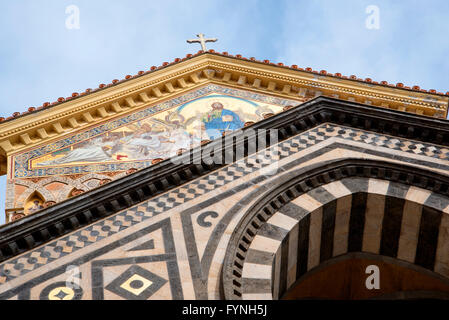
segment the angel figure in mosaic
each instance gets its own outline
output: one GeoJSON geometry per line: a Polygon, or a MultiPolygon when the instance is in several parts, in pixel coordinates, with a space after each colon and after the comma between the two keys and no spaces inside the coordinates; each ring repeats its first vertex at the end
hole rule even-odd
{"type": "Polygon", "coordinates": [[[107,135],[103,135],[103,136],[87,141],[81,144],[75,145],[72,150],[68,151],[64,156],[51,160],[41,162],[37,165],[46,166],[72,163],[77,162],[95,162],[112,161],[111,151],[118,137],[113,136],[109,137],[107,135]]]}
{"type": "Polygon", "coordinates": [[[186,127],[190,124],[190,120],[186,122],[184,117],[179,113],[174,111],[168,113],[165,117],[165,121],[158,119],[151,119],[151,121],[155,123],[165,127],[167,131],[167,135],[164,137],[160,136],[161,146],[161,157],[167,158],[168,157],[175,156],[180,149],[189,149],[192,143],[191,139],[191,135],[187,132],[186,127]]]}
{"type": "Polygon", "coordinates": [[[152,126],[147,123],[139,124],[129,126],[131,130],[132,134],[123,137],[113,148],[112,153],[117,160],[142,160],[151,159],[152,153],[160,149],[161,143],[158,137],[159,133],[153,130],[152,126]]]}
{"type": "Polygon", "coordinates": [[[205,125],[201,120],[202,119],[193,118],[192,125],[192,131],[191,136],[192,142],[192,146],[196,146],[201,144],[201,142],[205,140],[209,140],[209,136],[206,130],[206,126],[205,125]]]}
{"type": "Polygon", "coordinates": [[[173,111],[168,111],[167,115],[165,116],[165,120],[164,124],[176,129],[177,128],[181,127],[185,128],[186,127],[184,123],[185,122],[185,118],[179,112],[173,111]]]}

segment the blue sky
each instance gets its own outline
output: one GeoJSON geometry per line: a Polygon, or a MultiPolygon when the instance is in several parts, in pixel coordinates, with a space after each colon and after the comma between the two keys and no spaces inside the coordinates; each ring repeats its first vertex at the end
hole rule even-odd
{"type": "MultiPolygon", "coordinates": [[[[95,88],[101,83],[110,83],[113,78],[121,79],[127,74],[132,74],[200,50],[199,45],[186,43],[186,39],[194,38],[196,34],[202,32],[208,37],[217,37],[219,41],[208,46],[217,51],[280,62],[350,75],[354,74],[362,78],[369,77],[377,81],[385,80],[392,83],[402,82],[407,85],[419,85],[423,88],[445,92],[449,90],[449,41],[447,36],[449,29],[449,2],[408,0],[399,1],[329,0],[238,0],[157,1],[123,0],[58,1],[52,0],[22,0],[18,1],[1,1],[0,8],[0,90],[1,95],[0,116],[7,116],[16,111],[24,111],[31,106],[39,106],[46,101],[51,102],[89,88],[95,88]],[[66,8],[74,4],[80,9],[80,29],[66,29],[66,8]],[[368,15],[366,9],[370,4],[379,7],[379,29],[369,29],[364,25],[368,15]]],[[[5,177],[0,177],[0,222],[4,223],[5,177]]]]}

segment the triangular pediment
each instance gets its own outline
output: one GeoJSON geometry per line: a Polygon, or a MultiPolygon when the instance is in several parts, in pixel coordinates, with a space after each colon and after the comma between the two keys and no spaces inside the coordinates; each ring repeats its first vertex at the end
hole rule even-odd
{"type": "Polygon", "coordinates": [[[8,176],[8,186],[6,206],[8,222],[14,214],[23,215],[24,208],[34,205],[40,207],[57,203],[172,157],[229,133],[282,113],[289,109],[319,96],[323,96],[437,118],[445,117],[447,110],[447,97],[441,94],[414,89],[401,85],[393,86],[366,80],[291,67],[215,53],[199,53],[137,74],[120,81],[114,79],[110,85],[101,84],[97,90],[87,90],[81,94],[75,93],[70,98],[60,98],[56,103],[48,103],[0,122],[0,171],[8,176]],[[42,196],[42,203],[34,204],[32,196],[37,190],[42,196]]]}
{"type": "Polygon", "coordinates": [[[89,89],[81,93],[73,93],[71,97],[61,98],[52,103],[45,102],[41,107],[30,107],[29,111],[22,113],[18,112],[0,123],[0,150],[3,155],[9,155],[90,127],[97,124],[128,114],[195,89],[209,83],[222,84],[245,90],[263,93],[290,99],[310,99],[320,95],[408,112],[440,118],[444,118],[447,113],[448,98],[440,93],[407,87],[402,84],[394,86],[383,81],[379,83],[370,79],[362,80],[354,76],[346,77],[339,74],[330,74],[324,71],[316,72],[309,68],[305,70],[296,66],[286,67],[282,64],[276,65],[270,62],[213,53],[200,53],[183,59],[177,59],[171,64],[165,63],[160,67],[153,67],[148,71],[141,71],[134,76],[126,76],[124,80],[114,80],[109,84],[100,84],[98,89],[89,89]]]}

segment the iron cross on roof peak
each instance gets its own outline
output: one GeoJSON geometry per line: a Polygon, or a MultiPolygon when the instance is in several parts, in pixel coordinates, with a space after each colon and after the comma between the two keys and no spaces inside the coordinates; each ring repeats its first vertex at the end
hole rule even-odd
{"type": "Polygon", "coordinates": [[[203,51],[205,52],[207,51],[206,46],[206,42],[215,42],[219,39],[215,38],[204,38],[204,34],[200,33],[201,34],[197,34],[198,39],[191,39],[186,41],[189,43],[200,43],[203,51]]]}

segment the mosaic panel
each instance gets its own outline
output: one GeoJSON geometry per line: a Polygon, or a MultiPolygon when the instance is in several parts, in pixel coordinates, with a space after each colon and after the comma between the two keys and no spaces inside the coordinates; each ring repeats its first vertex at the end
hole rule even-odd
{"type": "Polygon", "coordinates": [[[13,178],[32,178],[56,175],[69,175],[96,172],[106,172],[125,171],[132,168],[139,169],[149,166],[154,159],[165,159],[175,155],[181,149],[187,149],[199,145],[202,140],[211,140],[221,137],[224,133],[242,128],[245,122],[256,122],[263,119],[265,115],[279,113],[286,105],[297,105],[300,101],[291,100],[211,84],[199,89],[109,122],[60,140],[23,153],[14,157],[12,162],[14,165],[13,178]]]}

